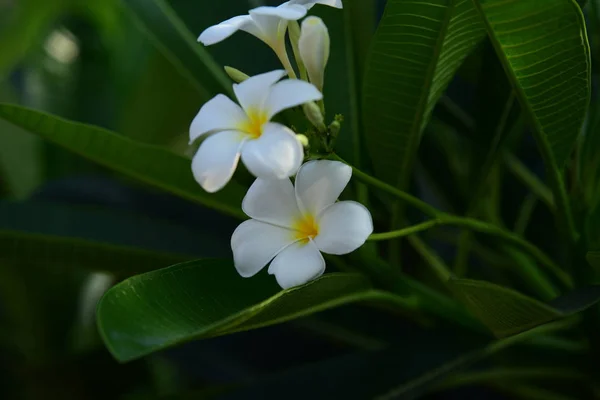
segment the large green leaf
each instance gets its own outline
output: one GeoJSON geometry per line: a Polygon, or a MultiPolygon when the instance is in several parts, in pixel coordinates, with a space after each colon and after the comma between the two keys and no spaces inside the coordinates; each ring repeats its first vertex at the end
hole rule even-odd
{"type": "Polygon", "coordinates": [[[562,321],[537,327],[531,330],[511,337],[498,340],[492,342],[482,348],[469,352],[422,375],[415,379],[404,383],[400,386],[376,398],[378,400],[386,400],[399,399],[410,400],[420,398],[426,393],[438,385],[451,374],[466,368],[473,364],[493,355],[498,352],[519,344],[532,340],[538,335],[546,334],[561,330],[569,326],[568,321],[562,321]]]}
{"type": "Polygon", "coordinates": [[[165,267],[172,264],[190,260],[193,257],[182,255],[168,254],[122,246],[113,245],[89,241],[76,238],[62,237],[11,231],[0,230],[0,250],[3,262],[7,262],[39,266],[55,272],[70,269],[85,269],[110,272],[121,277],[128,276],[165,267]]]}
{"type": "Polygon", "coordinates": [[[239,207],[245,190],[234,182],[230,182],[225,189],[215,194],[205,193],[193,179],[190,168],[191,163],[188,159],[181,157],[162,148],[135,142],[105,129],[71,121],[30,109],[10,104],[0,104],[0,117],[14,124],[93,161],[139,180],[188,199],[237,217],[245,218],[239,207]]]}
{"type": "Polygon", "coordinates": [[[226,236],[211,227],[200,227],[195,231],[175,224],[118,211],[67,205],[32,202],[0,202],[0,259],[4,262],[26,267],[32,265],[59,273],[66,271],[82,269],[112,272],[121,278],[202,257],[225,257],[230,255],[231,250],[226,236]]]}
{"type": "Polygon", "coordinates": [[[564,296],[557,298],[546,304],[522,294],[514,290],[488,282],[465,279],[449,279],[449,286],[460,300],[498,337],[504,337],[514,335],[546,323],[566,317],[583,310],[597,303],[600,299],[600,286],[594,286],[578,289],[564,296]]]}
{"type": "Polygon", "coordinates": [[[371,300],[391,300],[401,304],[402,298],[372,289],[369,283],[359,275],[349,274],[328,274],[309,284],[280,292],[272,276],[262,273],[250,279],[240,278],[230,260],[201,260],[175,266],[133,277],[117,285],[108,291],[98,305],[98,323],[101,335],[113,355],[120,361],[127,361],[191,340],[228,334],[283,322],[329,308],[352,302],[371,300]]]}
{"type": "Polygon", "coordinates": [[[170,6],[166,0],[125,0],[124,4],[129,7],[140,23],[153,40],[155,44],[177,68],[200,92],[210,97],[222,92],[230,93],[232,89],[231,84],[224,72],[192,34],[170,6]]]}
{"type": "Polygon", "coordinates": [[[530,1],[482,0],[472,0],[486,25],[488,33],[526,114],[535,128],[535,137],[544,159],[558,208],[562,233],[568,236],[568,240],[574,240],[576,236],[561,171],[569,157],[584,120],[591,95],[590,80],[590,52],[583,17],[579,6],[572,0],[534,0],[530,1]]]}
{"type": "Polygon", "coordinates": [[[531,118],[538,134],[538,140],[550,149],[554,161],[560,169],[569,156],[582,125],[590,98],[590,57],[584,20],[579,7],[573,0],[534,0],[530,1],[482,0],[473,0],[485,23],[489,34],[508,75],[516,90],[524,108],[531,118]]]}
{"type": "Polygon", "coordinates": [[[464,59],[484,36],[484,29],[470,0],[389,0],[372,45],[366,71],[363,104],[363,116],[366,129],[367,144],[378,176],[391,184],[402,186],[406,184],[421,137],[433,108],[464,59]]]}

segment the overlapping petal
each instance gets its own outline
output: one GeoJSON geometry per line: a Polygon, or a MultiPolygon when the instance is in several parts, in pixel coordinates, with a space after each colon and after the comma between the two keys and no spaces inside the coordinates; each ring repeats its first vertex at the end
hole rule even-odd
{"type": "Polygon", "coordinates": [[[233,89],[240,104],[246,112],[262,110],[272,87],[274,85],[282,78],[286,75],[286,71],[282,70],[275,70],[273,71],[257,75],[256,75],[248,79],[241,83],[233,85],[233,89]]]}
{"type": "Polygon", "coordinates": [[[320,250],[325,253],[338,255],[350,253],[364,244],[367,239],[373,232],[373,223],[371,215],[367,208],[359,203],[351,201],[342,201],[326,208],[318,218],[319,229],[319,233],[314,239],[315,243],[320,250]]]}
{"type": "Polygon", "coordinates": [[[278,283],[283,289],[287,289],[296,286],[302,285],[321,276],[325,270],[325,261],[318,248],[311,240],[307,242],[297,242],[288,246],[276,256],[269,267],[268,272],[275,276],[278,283]]]}
{"type": "Polygon", "coordinates": [[[199,112],[193,120],[190,127],[190,144],[204,134],[214,132],[225,130],[235,130],[239,126],[244,124],[247,120],[247,116],[237,103],[235,103],[225,95],[219,94],[203,105],[199,112]]]}
{"type": "Polygon", "coordinates": [[[264,107],[269,119],[283,110],[304,104],[312,101],[316,101],[322,99],[323,95],[314,85],[300,80],[293,79],[289,79],[278,82],[272,86],[264,107]]]}
{"type": "Polygon", "coordinates": [[[259,178],[252,184],[243,200],[242,207],[245,214],[254,219],[280,226],[289,227],[293,219],[298,217],[300,214],[295,198],[294,187],[289,179],[274,180],[261,179],[259,178]]]}
{"type": "Polygon", "coordinates": [[[352,169],[348,166],[340,162],[324,160],[306,162],[299,170],[296,178],[295,187],[297,201],[300,209],[304,214],[317,215],[326,207],[334,203],[347,185],[352,175],[352,169]]]}
{"type": "Polygon", "coordinates": [[[240,156],[240,151],[243,145],[244,139],[240,133],[236,131],[224,131],[215,134],[207,138],[201,145],[192,161],[192,170],[195,180],[200,184],[202,188],[208,192],[213,193],[223,188],[230,180],[237,166],[240,156]]]}
{"type": "Polygon", "coordinates": [[[302,18],[306,15],[307,11],[306,7],[296,4],[289,3],[285,3],[281,5],[276,7],[270,6],[260,6],[249,11],[250,15],[257,15],[275,17],[285,20],[298,20],[302,18]]]}
{"type": "Polygon", "coordinates": [[[242,160],[250,172],[257,177],[267,179],[283,179],[294,175],[302,163],[304,156],[303,147],[296,138],[294,132],[282,125],[277,123],[268,123],[264,126],[262,135],[257,140],[251,140],[246,142],[242,151],[242,160]]]}
{"type": "Polygon", "coordinates": [[[286,247],[294,242],[289,230],[269,224],[254,220],[247,220],[237,227],[232,236],[231,241],[231,245],[235,266],[239,274],[243,277],[250,277],[256,274],[264,267],[279,253],[286,247]]]}

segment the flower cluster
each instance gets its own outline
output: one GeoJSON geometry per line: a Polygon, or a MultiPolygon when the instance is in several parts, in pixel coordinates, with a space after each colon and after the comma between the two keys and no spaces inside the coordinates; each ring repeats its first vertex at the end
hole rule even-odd
{"type": "Polygon", "coordinates": [[[330,39],[327,28],[321,19],[311,16],[303,20],[301,27],[298,23],[316,3],[342,9],[342,0],[290,0],[276,7],[263,6],[250,10],[248,15],[234,17],[205,30],[198,39],[205,45],[217,44],[239,30],[250,33],[271,47],[285,68],[250,77],[232,68],[225,68],[236,83],[232,86],[238,103],[223,95],[217,95],[202,107],[190,126],[190,143],[203,139],[192,163],[192,171],[197,182],[208,192],[215,192],[223,188],[232,177],[240,160],[257,179],[249,189],[242,203],[242,209],[251,218],[236,228],[231,240],[235,266],[241,276],[250,278],[270,263],[268,272],[274,276],[283,289],[306,283],[322,275],[325,269],[325,262],[321,253],[338,255],[352,252],[363,244],[373,231],[372,216],[363,205],[350,201],[336,202],[352,176],[352,168],[338,161],[314,160],[304,164],[307,136],[297,134],[290,128],[272,119],[285,110],[301,106],[308,120],[325,139],[340,128],[337,120],[328,129],[324,122],[323,94],[324,74],[329,56],[330,39]],[[286,38],[289,32],[300,80],[286,50],[286,38]],[[295,176],[294,183],[289,179],[295,176]]]}

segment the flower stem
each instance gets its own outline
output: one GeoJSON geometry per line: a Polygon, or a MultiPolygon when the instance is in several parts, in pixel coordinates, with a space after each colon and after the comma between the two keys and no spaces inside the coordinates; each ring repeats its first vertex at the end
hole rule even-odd
{"type": "Polygon", "coordinates": [[[297,76],[293,67],[291,63],[286,49],[284,44],[281,48],[275,51],[276,54],[279,59],[287,72],[290,79],[297,79],[297,76]]]}
{"type": "Polygon", "coordinates": [[[423,231],[427,230],[435,226],[440,224],[440,220],[433,219],[423,223],[415,225],[405,228],[398,230],[388,232],[372,234],[367,240],[370,241],[378,241],[389,240],[403,237],[407,236],[423,231]]]}
{"type": "Polygon", "coordinates": [[[412,246],[431,267],[442,283],[446,284],[452,276],[452,272],[441,257],[423,241],[417,236],[410,236],[408,239],[412,246]]]}
{"type": "MultiPolygon", "coordinates": [[[[574,286],[572,277],[564,271],[548,256],[543,251],[533,244],[525,240],[518,235],[514,233],[489,223],[466,217],[455,216],[441,211],[417,198],[377,179],[351,166],[355,177],[363,182],[387,192],[423,211],[424,213],[433,217],[435,219],[423,226],[423,224],[390,232],[377,234],[373,240],[386,240],[406,236],[410,234],[432,228],[437,225],[449,225],[468,228],[476,232],[482,233],[497,237],[522,249],[548,268],[566,287],[571,288],[574,286]],[[407,233],[407,229],[411,229],[412,232],[407,233]]],[[[347,163],[337,155],[333,154],[331,158],[341,162],[347,163]]]]}
{"type": "Polygon", "coordinates": [[[402,200],[420,210],[424,213],[432,217],[435,217],[444,213],[442,211],[415,197],[373,177],[350,165],[337,155],[333,154],[331,158],[344,163],[352,167],[353,172],[353,176],[362,182],[378,188],[402,200]]]}
{"type": "Polygon", "coordinates": [[[427,230],[439,225],[449,225],[466,228],[476,232],[482,233],[497,237],[505,242],[515,245],[528,253],[542,264],[560,280],[563,284],[569,288],[573,288],[573,281],[570,275],[565,272],[540,249],[529,242],[523,239],[518,235],[491,224],[474,219],[463,217],[454,216],[449,214],[440,213],[436,218],[417,225],[389,232],[373,234],[367,239],[372,241],[387,240],[408,236],[418,232],[427,230]]]}

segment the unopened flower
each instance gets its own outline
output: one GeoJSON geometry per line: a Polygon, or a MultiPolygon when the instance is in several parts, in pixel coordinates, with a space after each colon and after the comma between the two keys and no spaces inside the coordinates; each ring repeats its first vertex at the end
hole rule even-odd
{"type": "Polygon", "coordinates": [[[233,88],[240,105],[235,103],[225,95],[218,95],[204,104],[190,126],[190,143],[202,136],[210,134],[202,143],[193,159],[192,168],[195,179],[208,192],[218,191],[228,183],[236,168],[240,157],[249,171],[257,177],[269,179],[282,179],[294,175],[302,163],[304,155],[302,146],[296,138],[294,132],[279,123],[270,122],[271,118],[283,110],[323,98],[322,94],[312,85],[303,81],[290,79],[279,81],[286,73],[282,69],[252,77],[239,84],[234,84],[233,88]]]}
{"type": "Polygon", "coordinates": [[[279,180],[257,179],[250,188],[242,204],[243,211],[252,219],[243,222],[235,231],[231,240],[235,266],[239,274],[244,277],[250,277],[256,274],[270,262],[268,272],[276,277],[277,282],[284,289],[304,284],[322,275],[325,269],[325,262],[321,253],[340,255],[352,252],[363,244],[373,231],[373,225],[370,213],[363,205],[352,201],[335,202],[349,181],[352,173],[351,168],[341,162],[320,160],[307,162],[299,170],[295,180],[295,187],[289,179],[279,180]]]}
{"type": "Polygon", "coordinates": [[[325,69],[329,59],[330,51],[330,39],[328,30],[326,26],[320,18],[311,16],[305,19],[302,24],[298,46],[301,57],[311,82],[320,90],[322,91],[324,83],[324,77],[325,69]]]}

